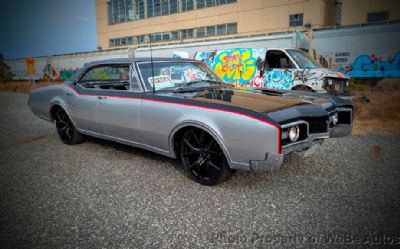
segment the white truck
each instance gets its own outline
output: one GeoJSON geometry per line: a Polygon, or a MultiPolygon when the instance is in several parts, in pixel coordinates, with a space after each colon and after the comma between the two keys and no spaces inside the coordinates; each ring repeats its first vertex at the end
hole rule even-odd
{"type": "Polygon", "coordinates": [[[286,48],[238,48],[234,49],[218,50],[206,52],[196,52],[195,59],[207,63],[225,82],[233,84],[238,87],[249,87],[290,90],[307,90],[322,93],[327,93],[340,96],[346,96],[349,77],[342,73],[324,68],[318,63],[306,52],[300,49],[286,48]]]}

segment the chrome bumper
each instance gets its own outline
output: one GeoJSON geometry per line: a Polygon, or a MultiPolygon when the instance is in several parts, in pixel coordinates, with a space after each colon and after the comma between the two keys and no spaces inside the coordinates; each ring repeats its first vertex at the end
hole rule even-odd
{"type": "Polygon", "coordinates": [[[335,138],[342,137],[346,136],[351,135],[352,131],[352,125],[340,124],[339,124],[329,130],[329,137],[335,138]]]}
{"type": "Polygon", "coordinates": [[[268,153],[265,160],[251,160],[250,163],[250,167],[252,171],[271,171],[280,168],[280,167],[283,163],[283,159],[284,155],[282,154],[276,154],[268,153]]]}

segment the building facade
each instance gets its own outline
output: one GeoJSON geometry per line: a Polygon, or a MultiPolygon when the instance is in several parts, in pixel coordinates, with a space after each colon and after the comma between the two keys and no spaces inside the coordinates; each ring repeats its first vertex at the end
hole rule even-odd
{"type": "Polygon", "coordinates": [[[344,26],[371,23],[387,22],[391,22],[400,20],[400,0],[342,0],[338,2],[341,4],[341,20],[340,24],[344,26]]]}
{"type": "Polygon", "coordinates": [[[180,41],[211,40],[216,38],[253,35],[324,27],[336,25],[336,7],[335,0],[96,0],[98,46],[104,49],[123,47],[136,47],[151,43],[164,44],[180,41]]]}

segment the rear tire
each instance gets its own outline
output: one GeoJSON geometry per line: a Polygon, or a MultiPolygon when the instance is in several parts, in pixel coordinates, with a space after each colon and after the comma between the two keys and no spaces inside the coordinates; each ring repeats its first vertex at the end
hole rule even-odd
{"type": "Polygon", "coordinates": [[[219,145],[212,136],[203,130],[199,129],[189,129],[183,134],[181,142],[180,151],[181,158],[183,165],[184,171],[187,176],[200,184],[209,186],[217,184],[227,179],[232,175],[232,171],[229,167],[228,162],[222,150],[219,145]]]}
{"type": "Polygon", "coordinates": [[[73,124],[67,113],[61,108],[57,108],[54,112],[53,115],[56,125],[57,132],[61,140],[64,144],[72,145],[76,144],[81,143],[84,141],[84,136],[78,132],[76,128],[73,124]]]}

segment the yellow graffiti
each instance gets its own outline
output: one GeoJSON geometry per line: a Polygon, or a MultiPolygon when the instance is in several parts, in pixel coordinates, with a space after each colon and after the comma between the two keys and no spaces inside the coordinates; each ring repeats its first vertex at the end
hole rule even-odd
{"type": "Polygon", "coordinates": [[[222,52],[216,56],[214,65],[213,69],[224,81],[229,82],[235,82],[246,83],[250,81],[253,77],[256,71],[256,60],[252,57],[251,50],[245,49],[238,49],[231,52],[222,52]]]}

